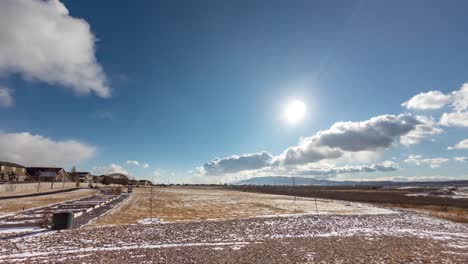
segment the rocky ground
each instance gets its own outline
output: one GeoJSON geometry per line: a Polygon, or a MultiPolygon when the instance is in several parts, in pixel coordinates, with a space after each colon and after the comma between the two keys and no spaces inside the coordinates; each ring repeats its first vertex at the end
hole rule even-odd
{"type": "Polygon", "coordinates": [[[52,232],[28,237],[0,241],[0,262],[13,263],[59,262],[76,263],[246,263],[444,263],[468,263],[468,225],[455,223],[418,214],[399,211],[399,213],[379,215],[310,215],[256,218],[218,221],[198,221],[154,224],[146,225],[142,224],[100,227],[91,227],[72,230],[52,232]]]}

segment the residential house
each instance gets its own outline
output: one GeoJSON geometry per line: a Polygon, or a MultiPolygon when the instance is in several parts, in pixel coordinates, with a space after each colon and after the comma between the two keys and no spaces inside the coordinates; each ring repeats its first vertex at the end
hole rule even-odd
{"type": "Polygon", "coordinates": [[[93,181],[93,176],[89,173],[91,172],[68,172],[68,174],[73,181],[77,181],[78,180],[81,182],[87,182],[89,183],[93,181]]]}
{"type": "Polygon", "coordinates": [[[28,167],[26,170],[32,180],[37,181],[71,181],[72,179],[69,175],[63,168],[47,167],[28,167]]]}
{"type": "Polygon", "coordinates": [[[139,185],[146,186],[150,186],[154,184],[150,181],[148,180],[147,180],[140,180],[138,181],[139,185]]]}
{"type": "Polygon", "coordinates": [[[123,174],[119,173],[114,173],[105,176],[102,181],[103,184],[118,184],[127,185],[129,180],[129,177],[123,174]]]}
{"type": "Polygon", "coordinates": [[[102,183],[103,179],[104,179],[105,175],[101,175],[97,176],[96,175],[92,175],[92,182],[95,183],[102,183]]]}
{"type": "Polygon", "coordinates": [[[6,162],[0,161],[0,180],[1,182],[10,181],[23,181],[27,178],[27,174],[26,169],[25,167],[19,164],[8,162],[6,162]]]}

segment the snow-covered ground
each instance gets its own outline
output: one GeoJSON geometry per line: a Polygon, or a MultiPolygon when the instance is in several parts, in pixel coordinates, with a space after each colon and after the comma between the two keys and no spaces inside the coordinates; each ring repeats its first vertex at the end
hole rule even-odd
{"type": "Polygon", "coordinates": [[[143,195],[134,197],[103,217],[112,219],[127,216],[133,212],[143,212],[130,219],[136,219],[135,224],[88,227],[72,230],[42,232],[34,235],[0,240],[0,263],[62,262],[73,263],[234,263],[297,263],[332,262],[383,263],[388,262],[401,263],[405,262],[438,263],[468,263],[468,225],[456,223],[420,214],[397,209],[391,210],[377,207],[369,204],[308,198],[296,198],[288,196],[258,194],[221,190],[191,190],[182,189],[162,190],[153,210],[154,219],[149,219],[144,205],[132,211],[139,202],[147,201],[143,195]]]}
{"type": "Polygon", "coordinates": [[[424,247],[424,243],[428,243],[442,252],[452,252],[447,254],[449,259],[455,255],[459,259],[468,260],[468,226],[417,214],[400,211],[392,214],[350,215],[304,215],[277,217],[268,217],[232,220],[183,222],[156,224],[142,224],[86,228],[75,230],[48,233],[19,239],[12,239],[0,242],[0,262],[16,262],[71,260],[91,258],[98,256],[105,256],[104,252],[111,252],[115,254],[131,254],[145,250],[157,252],[163,249],[176,251],[180,248],[202,248],[206,250],[243,250],[243,246],[266,243],[273,241],[280,243],[293,239],[327,239],[338,240],[352,238],[368,241],[390,237],[406,241],[417,240],[420,247],[424,247]]]}
{"type": "Polygon", "coordinates": [[[444,187],[434,191],[427,191],[422,188],[420,192],[417,193],[407,194],[407,196],[433,196],[449,198],[456,199],[467,199],[468,197],[468,187],[444,187]]]}

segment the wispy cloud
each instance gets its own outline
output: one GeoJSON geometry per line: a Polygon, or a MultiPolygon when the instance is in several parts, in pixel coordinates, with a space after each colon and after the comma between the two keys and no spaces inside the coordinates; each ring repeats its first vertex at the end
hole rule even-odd
{"type": "Polygon", "coordinates": [[[9,107],[13,106],[14,102],[13,96],[12,94],[12,90],[6,87],[0,86],[0,107],[9,107]]]}
{"type": "Polygon", "coordinates": [[[463,140],[451,147],[448,147],[449,150],[456,149],[468,149],[468,139],[465,139],[463,140]]]}
{"type": "Polygon", "coordinates": [[[405,163],[413,164],[418,166],[423,165],[425,164],[430,166],[432,168],[436,168],[440,167],[445,163],[449,161],[449,159],[445,158],[423,158],[422,155],[409,155],[407,159],[404,160],[405,163]]]}
{"type": "Polygon", "coordinates": [[[136,160],[128,160],[127,159],[126,164],[130,164],[144,168],[149,168],[150,165],[147,163],[142,163],[136,160]]]}
{"type": "Polygon", "coordinates": [[[454,157],[454,160],[460,162],[468,162],[468,157],[461,156],[459,157],[454,157]]]}

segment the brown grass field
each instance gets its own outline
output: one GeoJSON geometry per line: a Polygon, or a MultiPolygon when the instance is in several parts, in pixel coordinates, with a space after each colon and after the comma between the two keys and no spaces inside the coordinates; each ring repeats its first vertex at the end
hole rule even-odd
{"type": "Polygon", "coordinates": [[[23,207],[25,210],[33,208],[45,206],[69,200],[72,200],[92,195],[97,191],[88,189],[79,190],[61,193],[39,196],[33,197],[19,198],[0,200],[0,216],[23,210],[23,207]]]}
{"type": "MultiPolygon", "coordinates": [[[[421,191],[420,189],[383,189],[376,187],[359,187],[346,186],[342,187],[304,186],[298,186],[294,187],[286,186],[232,186],[231,189],[246,192],[253,192],[274,194],[295,195],[302,197],[316,197],[334,199],[347,201],[371,203],[376,204],[390,208],[402,208],[427,214],[452,221],[464,223],[468,223],[468,199],[454,199],[445,197],[429,196],[406,196],[421,191]]],[[[429,188],[425,190],[433,190],[429,188]]]]}
{"type": "MultiPolygon", "coordinates": [[[[246,193],[220,188],[198,188],[176,187],[165,188],[155,187],[153,191],[153,202],[152,217],[161,219],[166,222],[216,219],[236,219],[263,216],[314,213],[325,214],[360,214],[387,213],[391,211],[360,204],[350,204],[346,202],[323,199],[317,199],[317,209],[314,199],[306,198],[295,199],[290,196],[250,193],[246,193]]],[[[141,220],[150,218],[150,188],[135,188],[131,198],[114,210],[94,221],[91,226],[99,226],[118,224],[133,224],[141,220]]]]}

